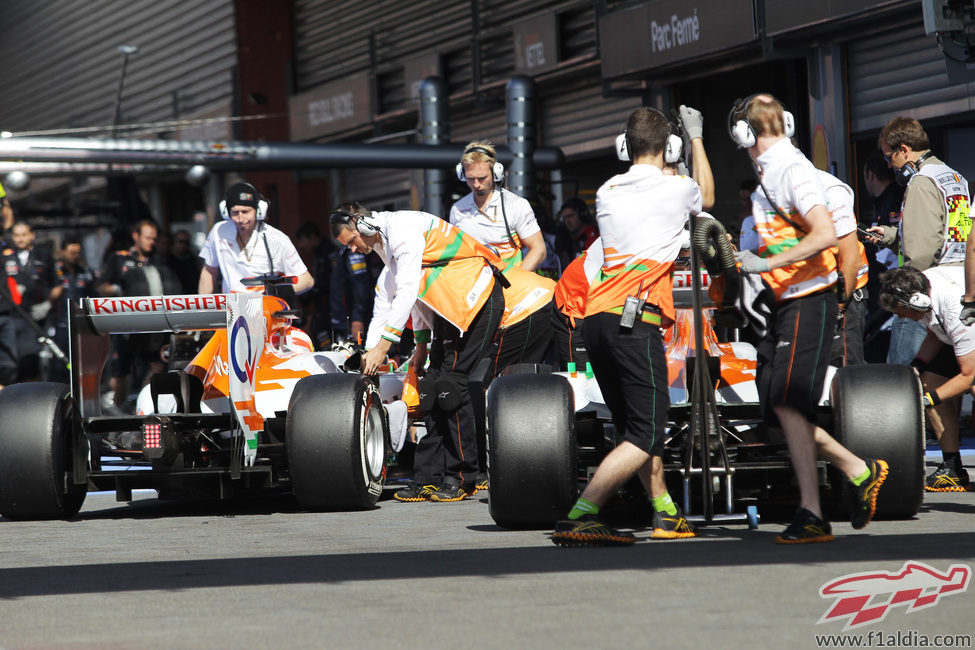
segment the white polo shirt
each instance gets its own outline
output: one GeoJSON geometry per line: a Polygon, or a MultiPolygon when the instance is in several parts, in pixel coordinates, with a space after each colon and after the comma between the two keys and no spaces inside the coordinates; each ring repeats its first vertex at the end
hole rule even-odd
{"type": "Polygon", "coordinates": [[[219,267],[222,281],[221,292],[226,293],[246,290],[241,283],[242,278],[259,276],[274,271],[289,276],[298,276],[307,272],[307,267],[302,261],[290,238],[282,232],[266,223],[259,222],[245,247],[241,249],[237,243],[237,230],[233,222],[225,220],[213,226],[200,252],[200,256],[208,267],[219,267]],[[268,248],[273,258],[273,266],[268,256],[268,248]]]}
{"type": "Polygon", "coordinates": [[[520,251],[512,246],[505,225],[505,217],[509,228],[517,243],[522,246],[525,239],[540,231],[533,209],[527,200],[507,190],[496,188],[482,210],[477,208],[473,192],[460,199],[452,206],[448,221],[479,242],[495,249],[501,258],[507,262],[520,251]]]}
{"type": "Polygon", "coordinates": [[[930,295],[933,309],[926,313],[926,318],[921,322],[944,343],[953,347],[956,358],[975,351],[975,325],[966,326],[961,323],[959,316],[962,307],[960,302],[964,292],[964,268],[960,266],[951,266],[939,265],[927,269],[923,273],[928,279],[931,285],[930,295]]]}

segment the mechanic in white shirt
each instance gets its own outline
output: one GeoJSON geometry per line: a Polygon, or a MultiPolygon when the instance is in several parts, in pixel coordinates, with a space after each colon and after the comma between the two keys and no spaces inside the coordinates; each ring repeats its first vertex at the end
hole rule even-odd
{"type": "Polygon", "coordinates": [[[942,448],[943,462],[925,481],[925,490],[937,492],[963,492],[969,489],[969,477],[961,462],[958,422],[962,395],[971,390],[975,376],[975,324],[966,327],[960,319],[965,283],[964,267],[959,266],[939,265],[920,271],[908,265],[885,272],[881,277],[880,305],[896,315],[923,324],[928,331],[912,364],[921,376],[927,415],[942,448]]]}
{"type": "Polygon", "coordinates": [[[468,144],[456,169],[459,180],[466,183],[472,192],[452,205],[449,216],[449,222],[480,242],[494,249],[506,264],[505,269],[515,265],[527,271],[535,271],[545,259],[547,254],[544,238],[529,201],[499,186],[504,176],[504,167],[498,160],[492,143],[475,141],[468,144]]]}
{"type": "Polygon", "coordinates": [[[217,276],[221,278],[221,293],[246,290],[240,279],[279,272],[286,276],[296,276],[295,292],[301,294],[314,286],[314,280],[288,236],[265,222],[269,205],[254,186],[246,182],[238,182],[229,188],[219,208],[223,219],[212,228],[200,252],[205,267],[201,270],[198,292],[202,294],[214,293],[217,276]]]}

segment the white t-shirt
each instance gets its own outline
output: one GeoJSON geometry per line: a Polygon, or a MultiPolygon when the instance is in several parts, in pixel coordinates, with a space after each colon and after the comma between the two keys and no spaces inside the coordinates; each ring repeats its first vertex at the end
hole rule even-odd
{"type": "Polygon", "coordinates": [[[482,211],[476,207],[473,191],[452,205],[448,221],[481,243],[494,248],[502,259],[508,260],[518,252],[513,248],[505,227],[505,217],[511,232],[523,244],[524,240],[540,231],[534,212],[527,200],[507,190],[494,191],[482,211]],[[502,211],[502,197],[504,202],[502,211]]]}
{"type": "Polygon", "coordinates": [[[923,272],[931,284],[930,294],[932,307],[923,321],[927,328],[944,343],[953,346],[956,357],[961,357],[975,350],[975,325],[966,326],[961,323],[959,316],[962,307],[960,302],[964,292],[964,268],[960,266],[951,266],[939,265],[928,269],[923,272]]]}
{"type": "Polygon", "coordinates": [[[831,214],[837,238],[843,237],[857,230],[857,221],[854,209],[855,201],[853,190],[846,184],[828,172],[818,170],[820,179],[826,193],[827,207],[831,214]]]}
{"type": "Polygon", "coordinates": [[[246,289],[241,283],[242,278],[259,276],[274,271],[289,276],[299,276],[308,271],[289,237],[269,224],[259,222],[243,250],[237,244],[237,229],[232,221],[223,220],[212,228],[200,252],[200,256],[208,267],[219,267],[222,280],[222,292],[242,291],[246,289]],[[273,269],[267,253],[269,248],[273,257],[273,269]]]}

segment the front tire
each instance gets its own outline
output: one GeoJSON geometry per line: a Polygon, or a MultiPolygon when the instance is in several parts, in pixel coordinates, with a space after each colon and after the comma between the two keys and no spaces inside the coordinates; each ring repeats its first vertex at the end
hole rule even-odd
{"type": "MultiPolygon", "coordinates": [[[[920,383],[912,367],[896,365],[858,365],[839,369],[831,385],[830,398],[833,410],[833,436],[851,452],[862,458],[878,458],[886,460],[890,467],[888,478],[879,491],[876,518],[910,518],[917,514],[922,504],[924,479],[924,433],[920,383]]],[[[847,479],[834,470],[831,482],[837,497],[845,491],[847,479]]],[[[842,497],[838,503],[841,510],[849,509],[842,497]]]]}
{"type": "Polygon", "coordinates": [[[564,377],[556,375],[517,374],[503,376],[493,381],[488,396],[489,511],[494,520],[500,527],[518,529],[550,527],[568,512],[577,496],[577,475],[574,403],[570,385],[564,377]]]}
{"type": "Polygon", "coordinates": [[[68,386],[63,384],[33,382],[10,385],[0,391],[0,513],[7,518],[25,520],[70,518],[78,513],[86,497],[86,485],[74,485],[71,475],[75,453],[85,453],[74,448],[72,432],[72,404],[68,386]]]}
{"type": "Polygon", "coordinates": [[[386,419],[379,395],[364,376],[353,374],[325,374],[309,376],[300,380],[293,391],[286,421],[286,446],[293,491],[299,504],[311,510],[356,510],[374,507],[382,491],[385,476],[386,438],[386,419]]]}

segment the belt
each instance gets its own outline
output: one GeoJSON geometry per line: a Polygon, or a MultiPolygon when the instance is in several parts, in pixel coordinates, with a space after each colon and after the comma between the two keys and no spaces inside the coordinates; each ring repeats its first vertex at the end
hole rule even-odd
{"type": "MultiPolygon", "coordinates": [[[[657,305],[650,303],[646,303],[639,315],[639,320],[645,323],[660,326],[662,321],[662,312],[657,305]]],[[[610,313],[613,313],[622,316],[623,306],[619,306],[606,310],[610,313]]]]}

